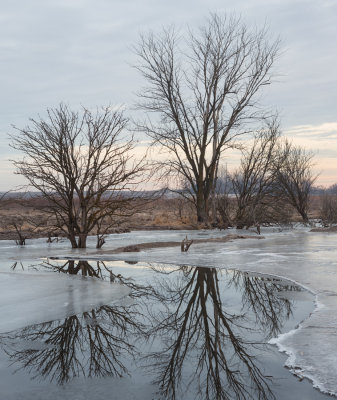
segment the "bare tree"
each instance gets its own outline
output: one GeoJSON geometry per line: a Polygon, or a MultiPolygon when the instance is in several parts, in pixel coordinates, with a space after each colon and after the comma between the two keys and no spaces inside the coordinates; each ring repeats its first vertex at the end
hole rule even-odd
{"type": "Polygon", "coordinates": [[[275,163],[275,167],[277,178],[278,187],[280,195],[284,195],[288,201],[297,211],[301,216],[304,222],[309,222],[308,218],[309,198],[312,187],[318,176],[319,175],[314,175],[312,170],[314,154],[299,146],[295,146],[287,140],[285,140],[278,150],[279,156],[275,163]]]}
{"type": "Polygon", "coordinates": [[[23,232],[23,226],[25,222],[23,218],[21,217],[17,217],[16,219],[12,218],[10,225],[14,228],[18,238],[16,240],[16,244],[22,246],[24,246],[26,243],[26,238],[27,240],[26,233],[23,232]]]}
{"type": "Polygon", "coordinates": [[[272,208],[274,213],[279,203],[282,199],[279,195],[275,193],[275,184],[278,168],[275,160],[280,159],[277,155],[278,144],[280,137],[279,123],[276,118],[267,122],[267,125],[256,133],[253,143],[248,150],[244,150],[239,169],[233,173],[231,177],[233,190],[237,200],[237,207],[235,221],[238,228],[248,227],[254,225],[260,226],[261,221],[261,213],[266,217],[271,217],[268,209],[272,208]]]}
{"type": "Polygon", "coordinates": [[[223,17],[213,14],[207,24],[197,32],[191,32],[189,38],[184,43],[180,40],[173,29],[164,30],[162,34],[156,35],[152,33],[142,36],[139,44],[136,49],[140,62],[138,67],[148,84],[140,93],[140,107],[148,113],[150,120],[138,124],[138,128],[145,132],[153,139],[153,143],[160,146],[168,152],[168,158],[160,164],[165,167],[166,173],[182,176],[187,180],[189,193],[196,207],[198,222],[207,223],[209,218],[210,198],[215,186],[219,161],[224,151],[233,145],[234,138],[250,130],[247,124],[262,114],[257,107],[257,95],[263,87],[271,83],[271,69],[279,50],[279,41],[268,42],[266,29],[251,32],[239,18],[231,17],[223,17]],[[153,119],[149,115],[154,113],[160,118],[153,119]]]}
{"type": "Polygon", "coordinates": [[[100,222],[109,216],[129,213],[134,198],[130,193],[144,171],[144,160],[134,161],[132,153],[135,144],[133,139],[126,139],[122,135],[128,121],[121,111],[107,107],[93,112],[87,109],[77,112],[71,111],[68,106],[61,104],[58,108],[47,110],[47,118],[30,119],[30,125],[22,129],[16,128],[18,134],[12,135],[12,147],[24,153],[24,158],[14,161],[16,173],[24,176],[33,190],[37,190],[46,201],[44,209],[51,217],[52,223],[68,237],[73,248],[85,248],[88,234],[99,226],[100,222]]]}

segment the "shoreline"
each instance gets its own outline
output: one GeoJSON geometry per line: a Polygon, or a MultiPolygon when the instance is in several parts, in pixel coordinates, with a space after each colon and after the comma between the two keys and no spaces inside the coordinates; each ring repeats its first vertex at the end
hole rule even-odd
{"type": "MultiPolygon", "coordinates": [[[[153,225],[145,226],[131,225],[124,227],[110,228],[104,236],[107,236],[113,234],[120,234],[141,231],[151,232],[162,231],[198,231],[205,230],[210,231],[214,230],[221,231],[227,231],[232,229],[217,227],[212,227],[208,228],[204,226],[192,225],[185,224],[187,225],[153,225]]],[[[30,232],[32,231],[22,230],[22,235],[28,240],[48,238],[48,232],[44,231],[30,232]]],[[[309,230],[309,232],[318,233],[337,233],[337,225],[333,225],[328,227],[314,227],[309,230]]],[[[0,231],[0,241],[9,240],[18,241],[18,234],[14,231],[0,231]]],[[[67,239],[67,235],[60,231],[57,235],[51,235],[51,239],[67,239]]],[[[97,236],[91,232],[88,236],[97,236]]],[[[247,229],[242,229],[242,231],[247,231],[247,229]]],[[[237,235],[241,237],[246,235],[237,235]]],[[[142,246],[142,243],[138,244],[142,246]]],[[[197,243],[196,239],[194,242],[197,243]]],[[[238,230],[234,227],[232,228],[238,230]]],[[[176,243],[171,245],[176,245],[176,243]]]]}

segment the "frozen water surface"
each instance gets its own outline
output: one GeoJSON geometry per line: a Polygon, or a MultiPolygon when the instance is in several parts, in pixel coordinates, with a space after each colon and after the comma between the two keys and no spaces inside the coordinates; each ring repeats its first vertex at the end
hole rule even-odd
{"type": "MultiPolygon", "coordinates": [[[[331,394],[337,394],[337,252],[336,247],[337,235],[324,233],[311,233],[305,229],[279,232],[264,228],[262,232],[266,239],[258,240],[251,239],[239,240],[228,243],[209,243],[192,245],[188,253],[181,253],[179,247],[153,249],[136,253],[123,253],[116,255],[109,255],[108,250],[132,244],[156,241],[181,241],[187,233],[189,238],[205,238],[225,235],[228,231],[197,231],[193,232],[174,231],[136,232],[118,235],[110,235],[104,248],[98,252],[94,248],[94,239],[87,244],[93,248],[82,251],[72,251],[66,242],[47,245],[43,239],[29,241],[25,248],[18,248],[10,242],[0,242],[3,260],[1,271],[8,272],[10,265],[19,259],[25,264],[39,257],[63,256],[79,258],[98,258],[108,260],[124,259],[130,261],[144,261],[152,263],[169,263],[211,267],[232,268],[244,271],[251,271],[283,277],[299,283],[316,295],[316,310],[308,317],[310,311],[297,321],[304,319],[299,328],[294,330],[296,324],[290,325],[280,334],[275,332],[272,342],[278,344],[279,348],[287,353],[286,365],[301,377],[308,377],[321,390],[331,394]]],[[[77,382],[76,379],[68,383],[68,389],[81,394],[87,386],[92,387],[89,380],[77,382]]],[[[306,399],[320,398],[321,394],[312,390],[308,392],[308,385],[303,382],[298,383],[303,397],[296,397],[306,399]]],[[[142,379],[132,376],[133,384],[139,388],[139,393],[150,393],[153,387],[145,385],[142,379]]],[[[102,399],[105,391],[101,387],[114,387],[113,381],[103,379],[100,388],[91,389],[86,392],[103,390],[102,399]]],[[[126,395],[130,390],[129,378],[122,378],[120,388],[124,386],[126,395]]],[[[290,298],[295,302],[298,295],[285,291],[281,298],[290,298]]],[[[137,273],[137,264],[126,271],[132,276],[137,273]]],[[[281,360],[272,357],[268,365],[276,366],[281,360]]],[[[284,398],[279,391],[275,397],[284,399],[291,399],[287,394],[284,398]]],[[[131,393],[122,398],[138,398],[131,393]]],[[[138,267],[138,273],[142,276],[142,268],[138,267]]],[[[88,398],[83,395],[79,394],[79,399],[88,398]]],[[[59,394],[61,399],[62,394],[55,389],[59,394]]],[[[290,374],[284,369],[285,374],[290,374]]]]}
{"type": "Polygon", "coordinates": [[[96,306],[101,305],[118,300],[126,296],[130,291],[127,287],[102,281],[56,274],[38,274],[6,273],[0,272],[0,333],[6,332],[26,326],[73,315],[89,310],[96,306]]]}
{"type": "MultiPolygon", "coordinates": [[[[108,396],[117,399],[212,399],[219,398],[296,400],[300,395],[307,399],[321,399],[325,396],[313,390],[309,382],[300,383],[283,368],[277,348],[266,343],[269,339],[281,333],[286,333],[307,316],[313,308],[313,295],[293,283],[268,276],[216,268],[170,265],[157,263],[89,262],[85,260],[59,260],[33,265],[40,271],[55,271],[44,273],[50,279],[58,272],[73,274],[76,270],[98,276],[107,277],[115,282],[111,289],[121,284],[130,291],[126,298],[55,319],[56,314],[51,310],[50,320],[22,327],[0,335],[0,360],[1,394],[6,400],[31,399],[103,399],[108,396]]],[[[94,300],[98,294],[95,288],[87,295],[94,300]]],[[[69,281],[76,281],[77,276],[71,275],[69,281]]],[[[44,281],[45,285],[52,286],[53,282],[44,281]]],[[[65,288],[59,293],[67,293],[67,282],[65,288]]],[[[28,280],[27,285],[39,286],[28,280]]],[[[29,276],[26,271],[21,280],[29,276]]],[[[26,270],[28,263],[22,262],[26,270]]],[[[12,274],[15,280],[19,274],[12,274]]]]}

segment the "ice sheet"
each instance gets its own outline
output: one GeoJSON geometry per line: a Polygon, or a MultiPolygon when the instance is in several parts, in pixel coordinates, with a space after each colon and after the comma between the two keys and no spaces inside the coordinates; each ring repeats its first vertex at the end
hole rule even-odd
{"type": "Polygon", "coordinates": [[[0,333],[8,332],[17,329],[30,325],[66,317],[86,311],[90,310],[94,307],[116,301],[127,295],[130,289],[118,284],[112,284],[92,278],[86,278],[82,277],[61,275],[49,273],[43,274],[5,273],[0,273],[0,333]]]}

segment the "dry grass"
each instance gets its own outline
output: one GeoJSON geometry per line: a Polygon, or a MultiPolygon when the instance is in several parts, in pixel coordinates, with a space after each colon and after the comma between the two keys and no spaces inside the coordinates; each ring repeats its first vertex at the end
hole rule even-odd
{"type": "MultiPolygon", "coordinates": [[[[129,217],[116,219],[116,228],[137,230],[138,229],[152,230],[167,229],[198,229],[196,214],[192,204],[180,198],[161,198],[145,204],[140,211],[129,217]]],[[[41,210],[42,204],[40,199],[35,199],[28,202],[19,202],[12,200],[2,201],[0,204],[0,239],[16,239],[16,233],[13,225],[13,221],[19,222],[22,230],[28,238],[35,237],[45,237],[50,229],[50,220],[41,210]]],[[[320,218],[322,200],[322,196],[316,195],[311,198],[310,210],[309,214],[310,218],[320,218]]],[[[294,212],[291,218],[292,222],[300,222],[301,218],[294,212]]],[[[91,232],[91,234],[96,234],[96,232],[91,232]]]]}

